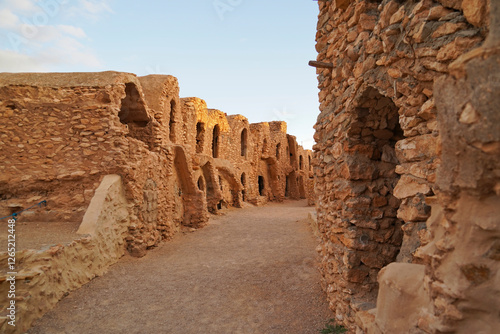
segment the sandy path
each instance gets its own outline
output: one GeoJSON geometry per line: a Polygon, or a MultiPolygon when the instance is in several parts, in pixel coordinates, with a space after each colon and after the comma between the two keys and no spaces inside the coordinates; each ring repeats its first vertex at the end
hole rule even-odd
{"type": "Polygon", "coordinates": [[[312,210],[304,201],[290,201],[282,204],[271,204],[260,208],[229,209],[225,215],[212,217],[209,226],[187,235],[181,235],[149,252],[146,257],[138,259],[127,256],[111,268],[107,274],[94,280],[65,298],[30,330],[30,334],[69,333],[122,333],[173,333],[192,334],[275,333],[298,334],[317,333],[332,316],[328,309],[325,296],[320,287],[319,274],[315,267],[317,256],[315,250],[316,242],[306,221],[307,213],[312,210]]]}

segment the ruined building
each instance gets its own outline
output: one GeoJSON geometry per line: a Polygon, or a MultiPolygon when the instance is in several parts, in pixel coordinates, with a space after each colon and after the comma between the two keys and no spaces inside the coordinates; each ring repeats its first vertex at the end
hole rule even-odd
{"type": "Polygon", "coordinates": [[[481,0],[333,0],[318,2],[320,11],[316,37],[317,61],[310,63],[318,69],[320,112],[315,126],[314,169],[318,227],[320,232],[323,284],[338,322],[348,327],[352,333],[498,333],[500,329],[500,98],[500,2],[481,0]]]}
{"type": "MultiPolygon", "coordinates": [[[[170,239],[177,231],[203,227],[207,222],[209,214],[228,206],[241,207],[244,202],[260,205],[270,201],[305,198],[312,192],[311,152],[297,145],[295,137],[287,134],[285,122],[275,122],[251,124],[241,115],[228,116],[219,110],[208,109],[204,101],[197,98],[179,98],[178,80],[172,76],[154,75],[139,77],[129,73],[104,72],[100,73],[0,74],[0,218],[46,200],[47,206],[30,209],[22,213],[18,222],[19,239],[16,256],[17,316],[21,321],[16,328],[20,333],[57,302],[67,292],[78,287],[101,274],[127,250],[133,255],[140,256],[163,239],[170,239]],[[37,237],[29,244],[28,232],[37,237]]],[[[0,289],[2,332],[12,329],[6,326],[7,291],[6,272],[1,272],[0,289]]],[[[6,263],[8,255],[4,252],[0,254],[2,263],[6,263]]]]}

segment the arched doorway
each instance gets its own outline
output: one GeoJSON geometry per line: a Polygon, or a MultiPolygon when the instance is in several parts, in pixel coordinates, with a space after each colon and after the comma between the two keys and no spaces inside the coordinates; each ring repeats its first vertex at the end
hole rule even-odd
{"type": "Polygon", "coordinates": [[[259,194],[260,196],[264,196],[265,185],[265,181],[263,176],[258,176],[258,184],[259,194]]]}

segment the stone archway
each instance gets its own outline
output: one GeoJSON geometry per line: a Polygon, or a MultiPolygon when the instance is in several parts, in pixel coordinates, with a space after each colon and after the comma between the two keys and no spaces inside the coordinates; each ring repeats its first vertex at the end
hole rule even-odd
{"type": "Polygon", "coordinates": [[[147,144],[150,149],[152,149],[154,145],[153,133],[151,120],[147,112],[145,103],[142,98],[137,87],[134,83],[130,82],[125,84],[125,96],[121,101],[120,110],[118,114],[121,123],[127,125],[129,131],[128,135],[133,138],[137,139],[147,144]]]}
{"type": "MultiPolygon", "coordinates": [[[[332,165],[336,172],[335,187],[330,193],[329,206],[335,209],[331,212],[332,228],[336,230],[330,240],[335,240],[331,248],[336,266],[343,269],[333,278],[331,289],[338,290],[337,300],[339,309],[346,307],[344,300],[349,300],[348,307],[356,308],[358,304],[374,305],[378,289],[377,274],[380,269],[395,260],[401,246],[402,238],[401,222],[397,217],[397,211],[401,202],[392,194],[400,176],[394,172],[398,162],[395,152],[395,143],[405,137],[399,125],[399,110],[391,99],[381,94],[374,88],[368,87],[358,95],[350,109],[345,111],[343,117],[347,120],[340,136],[336,138],[333,147],[333,156],[337,158],[332,165]],[[348,287],[352,293],[344,293],[345,289],[340,287],[348,287]]],[[[346,314],[345,309],[338,314],[346,314]]]]}
{"type": "Polygon", "coordinates": [[[222,197],[219,189],[216,185],[215,176],[215,170],[210,162],[208,162],[201,167],[203,175],[205,182],[205,192],[208,212],[215,213],[217,210],[217,206],[222,197]]]}
{"type": "Polygon", "coordinates": [[[258,184],[259,196],[265,196],[265,180],[263,176],[261,175],[259,175],[258,178],[258,184]]]}

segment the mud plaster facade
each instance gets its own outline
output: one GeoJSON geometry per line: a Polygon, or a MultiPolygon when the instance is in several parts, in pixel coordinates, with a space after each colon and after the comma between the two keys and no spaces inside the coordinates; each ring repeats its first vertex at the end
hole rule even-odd
{"type": "MultiPolygon", "coordinates": [[[[115,235],[113,240],[135,256],[143,256],[148,248],[154,247],[163,239],[168,239],[181,230],[196,229],[207,223],[210,214],[228,206],[241,207],[244,201],[258,205],[271,201],[306,198],[312,187],[311,151],[303,150],[286,131],[286,122],[276,122],[252,124],[242,115],[228,116],[219,110],[207,109],[206,103],[198,98],[179,98],[178,80],[172,76],[154,75],[139,77],[129,73],[103,72],[99,73],[0,74],[0,216],[5,216],[45,199],[48,207],[22,213],[19,222],[66,222],[79,225],[104,178],[116,174],[123,184],[124,201],[114,205],[126,210],[126,217],[117,222],[126,229],[115,235]]],[[[99,264],[100,271],[91,274],[96,275],[120,256],[119,251],[110,262],[99,264]]],[[[88,279],[74,276],[66,285],[74,288],[73,279],[80,284],[88,279]]],[[[98,233],[92,237],[101,241],[106,234],[98,233]]],[[[70,288],[55,293],[55,300],[70,288]]],[[[21,276],[19,284],[31,284],[21,276]]],[[[65,255],[73,253],[63,246],[65,255]]],[[[49,287],[42,294],[53,293],[49,287]]],[[[97,254],[87,253],[89,259],[97,254]]]]}
{"type": "Polygon", "coordinates": [[[323,284],[338,321],[357,333],[496,333],[500,328],[499,304],[500,280],[498,252],[500,224],[499,218],[500,182],[499,69],[498,36],[495,25],[500,15],[497,2],[473,0],[368,1],[362,0],[319,1],[316,63],[319,85],[320,114],[315,129],[314,166],[318,226],[321,236],[319,251],[322,257],[323,284]],[[492,16],[490,28],[488,13],[491,7],[492,16]],[[489,42],[483,43],[490,29],[489,42]]]}

